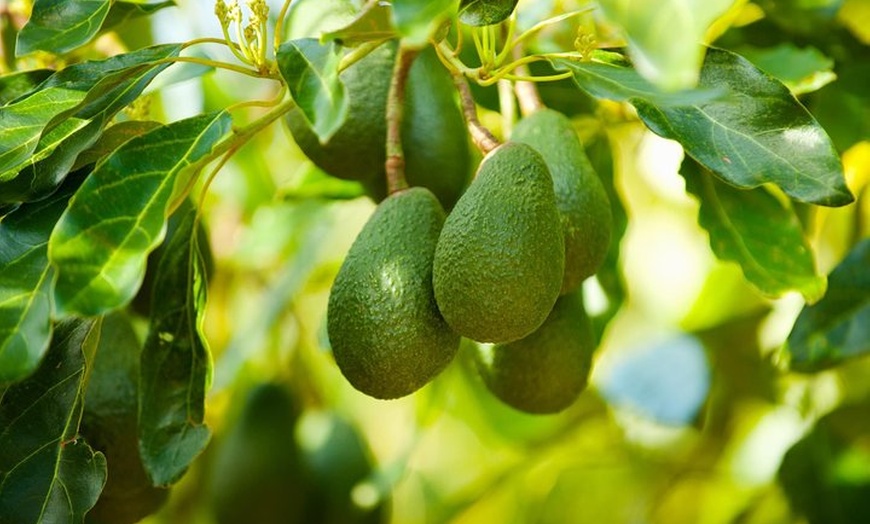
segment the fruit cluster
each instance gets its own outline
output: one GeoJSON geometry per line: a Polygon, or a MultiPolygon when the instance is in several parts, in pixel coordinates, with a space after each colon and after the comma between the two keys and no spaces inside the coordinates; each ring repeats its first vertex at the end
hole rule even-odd
{"type": "Polygon", "coordinates": [[[462,336],[478,342],[477,365],[486,386],[505,403],[530,413],[555,413],[571,404],[586,384],[595,342],[579,288],[583,280],[595,273],[602,263],[610,242],[611,214],[607,194],[590,163],[568,117],[556,111],[544,108],[520,120],[509,140],[484,156],[471,183],[468,139],[451,78],[431,48],[423,51],[410,68],[401,134],[408,188],[385,195],[385,110],[397,45],[384,45],[341,74],[350,102],[348,119],[329,141],[321,145],[301,112],[290,114],[287,124],[300,147],[315,164],[332,176],[360,181],[379,205],[353,244],[331,289],[326,324],[336,364],[350,383],[361,392],[386,400],[410,394],[429,382],[453,360],[462,336]]]}

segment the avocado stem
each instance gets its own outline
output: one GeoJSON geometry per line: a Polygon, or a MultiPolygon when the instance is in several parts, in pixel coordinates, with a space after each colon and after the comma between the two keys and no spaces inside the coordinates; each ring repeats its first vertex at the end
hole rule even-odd
{"type": "Polygon", "coordinates": [[[407,78],[413,61],[419,53],[419,50],[405,47],[400,44],[395,62],[387,99],[386,120],[387,125],[385,169],[388,195],[408,188],[404,170],[405,165],[404,156],[401,140],[401,132],[404,110],[407,78]]]}
{"type": "MultiPolygon", "coordinates": [[[[536,85],[534,82],[522,80],[515,82],[514,87],[515,92],[520,108],[521,114],[525,117],[545,108],[536,85]]],[[[520,76],[528,77],[530,74],[527,66],[524,63],[516,68],[515,73],[520,76]]],[[[512,57],[516,60],[520,59],[522,54],[522,50],[519,46],[514,48],[512,57]]]]}
{"type": "Polygon", "coordinates": [[[488,153],[500,145],[499,140],[493,135],[491,131],[481,124],[478,118],[475,103],[468,84],[461,72],[451,70],[455,86],[459,93],[462,110],[465,117],[467,127],[473,142],[484,155],[488,153]]]}

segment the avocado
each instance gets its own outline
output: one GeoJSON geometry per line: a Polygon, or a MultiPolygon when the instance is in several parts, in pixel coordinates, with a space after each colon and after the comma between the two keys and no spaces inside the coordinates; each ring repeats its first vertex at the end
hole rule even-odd
{"type": "Polygon", "coordinates": [[[496,24],[501,22],[509,17],[516,7],[518,0],[461,0],[459,8],[459,18],[463,23],[474,26],[482,26],[496,24]]]}
{"type": "Polygon", "coordinates": [[[352,245],[331,289],[327,312],[327,331],[336,363],[343,374],[356,389],[375,398],[392,399],[410,394],[429,382],[450,362],[458,348],[459,336],[453,333],[438,311],[432,287],[432,259],[445,216],[440,203],[428,189],[418,187],[404,190],[389,196],[379,205],[352,245]]]}
{"type": "Polygon", "coordinates": [[[240,416],[225,436],[216,442],[218,446],[210,474],[210,499],[216,522],[220,524],[234,524],[244,522],[263,524],[286,524],[307,522],[304,518],[307,483],[303,460],[294,440],[294,434],[300,412],[295,400],[281,384],[261,383],[246,393],[240,416]]]}
{"type": "Polygon", "coordinates": [[[108,472],[107,481],[96,504],[86,515],[85,522],[91,524],[124,524],[137,522],[146,516],[157,511],[167,498],[169,490],[152,486],[141,461],[138,444],[138,392],[140,343],[128,318],[122,314],[116,313],[104,317],[99,342],[85,397],[80,433],[93,448],[105,453],[108,472]]]}
{"type": "Polygon", "coordinates": [[[549,109],[543,109],[523,118],[514,129],[511,139],[531,146],[543,156],[552,177],[565,240],[565,271],[560,293],[565,294],[577,289],[584,280],[595,273],[604,261],[609,247],[612,229],[612,217],[609,200],[603,184],[595,172],[569,119],[559,112],[549,109]]]}
{"type": "MultiPolygon", "coordinates": [[[[386,107],[397,47],[396,42],[387,42],[341,73],[349,105],[346,120],[326,144],[321,144],[301,110],[297,108],[287,114],[285,121],[296,142],[306,156],[323,171],[335,177],[362,182],[373,199],[380,202],[386,195],[385,169],[386,107]]],[[[406,86],[406,96],[401,136],[405,158],[405,174],[409,185],[427,187],[435,194],[446,208],[451,208],[466,186],[471,172],[469,148],[465,126],[451,78],[431,46],[422,51],[412,65],[406,86]]]]}
{"type": "Polygon", "coordinates": [[[436,247],[433,271],[433,283],[438,306],[450,326],[459,334],[480,342],[508,342],[522,338],[538,328],[545,320],[559,295],[564,269],[564,240],[551,177],[543,158],[529,146],[521,143],[509,142],[491,151],[482,161],[476,177],[447,218],[436,247]]]}
{"type": "Polygon", "coordinates": [[[586,387],[595,345],[595,340],[590,321],[585,311],[581,294],[577,292],[559,298],[545,322],[534,332],[525,338],[506,344],[499,344],[489,347],[479,347],[476,359],[479,373],[488,389],[503,402],[521,411],[536,414],[556,413],[570,406],[586,387]]]}

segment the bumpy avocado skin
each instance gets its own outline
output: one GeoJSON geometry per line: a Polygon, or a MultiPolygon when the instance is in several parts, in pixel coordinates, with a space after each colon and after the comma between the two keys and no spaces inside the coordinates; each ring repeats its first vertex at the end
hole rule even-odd
{"type": "MultiPolygon", "coordinates": [[[[405,158],[405,174],[409,185],[428,187],[448,209],[453,206],[467,185],[471,171],[469,147],[464,122],[449,74],[440,63],[433,48],[428,47],[418,56],[412,66],[408,79],[401,137],[405,158]]],[[[397,46],[392,42],[380,47],[340,74],[349,100],[348,115],[343,125],[325,145],[321,145],[300,109],[292,110],[285,119],[297,144],[313,163],[332,176],[362,182],[373,199],[380,202],[386,195],[385,170],[386,106],[397,46]]]]}
{"type": "Polygon", "coordinates": [[[536,414],[556,413],[570,406],[586,387],[595,345],[591,323],[584,309],[581,293],[577,292],[560,297],[546,321],[532,334],[520,340],[487,348],[480,348],[477,357],[478,370],[488,389],[503,402],[521,411],[536,414]]]}
{"type": "Polygon", "coordinates": [[[439,312],[432,287],[432,264],[435,247],[445,217],[443,209],[432,193],[424,188],[411,188],[390,196],[380,204],[351,247],[332,287],[327,309],[327,330],[335,360],[345,377],[356,389],[375,398],[390,399],[408,395],[429,382],[451,361],[458,348],[459,336],[453,333],[439,312]]]}
{"type": "Polygon", "coordinates": [[[582,281],[597,272],[606,257],[612,232],[612,216],[608,196],[601,181],[595,172],[569,119],[559,112],[544,108],[521,120],[514,129],[511,139],[531,146],[542,155],[551,173],[565,238],[565,271],[562,284],[561,293],[566,294],[578,288],[582,281]]]}
{"type": "Polygon", "coordinates": [[[457,333],[480,342],[508,342],[522,338],[538,328],[546,318],[559,295],[564,267],[564,241],[551,177],[542,157],[526,144],[509,142],[493,150],[481,163],[477,176],[447,218],[436,248],[433,271],[433,283],[438,304],[445,319],[457,333]]]}
{"type": "Polygon", "coordinates": [[[482,26],[496,24],[508,18],[516,7],[518,0],[461,0],[459,10],[459,18],[463,23],[474,26],[482,26]]]}

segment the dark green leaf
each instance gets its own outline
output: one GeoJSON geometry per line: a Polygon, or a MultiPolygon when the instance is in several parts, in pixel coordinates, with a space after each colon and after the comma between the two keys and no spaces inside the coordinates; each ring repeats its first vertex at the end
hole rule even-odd
{"type": "Polygon", "coordinates": [[[803,372],[813,372],[836,365],[847,359],[870,353],[870,239],[865,239],[854,247],[847,257],[828,276],[828,291],[824,298],[816,304],[805,307],[799,316],[787,341],[787,349],[792,369],[803,372]]]}
{"type": "Polygon", "coordinates": [[[131,2],[121,0],[112,2],[111,7],[102,25],[101,30],[105,31],[113,28],[131,19],[144,16],[149,16],[158,11],[167,7],[172,7],[176,5],[173,0],[169,0],[153,3],[131,2]]]}
{"type": "Polygon", "coordinates": [[[679,107],[664,107],[643,99],[632,100],[642,120],[656,134],[680,142],[688,154],[726,181],[740,188],[753,188],[765,183],[777,184],[789,196],[799,201],[830,206],[842,206],[854,200],[845,183],[842,164],[827,134],[809,113],[780,82],[759,70],[739,55],[721,49],[709,48],[702,70],[699,88],[725,88],[727,96],[709,102],[679,107]]]}
{"type": "Polygon", "coordinates": [[[97,166],[75,196],[53,232],[49,245],[49,257],[57,272],[55,293],[56,307],[59,315],[78,313],[86,316],[97,315],[121,306],[132,298],[141,283],[148,253],[158,245],[162,237],[166,210],[178,179],[183,187],[207,161],[216,143],[230,131],[231,119],[227,112],[219,112],[191,118],[160,127],[127,142],[97,166]]]}
{"type": "Polygon", "coordinates": [[[38,50],[61,54],[73,50],[91,41],[97,34],[109,11],[111,0],[34,0],[31,17],[21,30],[18,36],[16,53],[19,57],[38,50]]]}
{"type": "Polygon", "coordinates": [[[48,69],[36,69],[5,75],[0,78],[0,106],[4,105],[34,90],[38,84],[42,82],[55,71],[48,69]]]}
{"type": "Polygon", "coordinates": [[[158,121],[146,121],[132,120],[118,123],[107,128],[93,145],[78,155],[72,169],[74,170],[94,163],[113,152],[125,143],[133,138],[140,136],[155,129],[161,125],[158,121]]]}
{"type": "MultiPolygon", "coordinates": [[[[57,115],[76,107],[84,100],[86,93],[79,91],[57,87],[44,88],[24,99],[0,108],[0,128],[4,129],[0,137],[0,182],[10,179],[15,174],[12,170],[28,159],[36,149],[44,129],[57,115]]],[[[77,119],[66,127],[82,126],[87,123],[77,119]]]]}
{"type": "Polygon", "coordinates": [[[691,88],[697,81],[704,53],[702,42],[709,26],[733,4],[733,0],[599,0],[598,4],[608,20],[623,28],[629,44],[629,51],[639,72],[656,85],[668,90],[691,88]]]}
{"type": "Polygon", "coordinates": [[[812,95],[810,107],[819,122],[830,135],[837,147],[842,153],[859,141],[870,140],[870,92],[867,88],[870,83],[870,62],[865,61],[844,64],[837,68],[838,79],[812,95]]]}
{"type": "Polygon", "coordinates": [[[763,187],[750,190],[741,190],[720,181],[690,159],[686,159],[681,169],[688,191],[700,200],[699,223],[709,233],[711,248],[719,259],[738,262],[747,280],[765,295],[778,296],[790,290],[798,290],[811,302],[818,300],[825,293],[825,278],[817,274],[812,251],[805,237],[799,220],[788,200],[777,198],[763,187]]]}
{"type": "Polygon", "coordinates": [[[580,61],[564,59],[555,59],[551,61],[556,69],[562,70],[566,69],[573,73],[574,80],[579,87],[594,97],[620,101],[631,101],[635,99],[642,99],[661,106],[676,106],[696,104],[708,102],[722,96],[723,92],[717,86],[673,92],[663,91],[638,74],[636,70],[625,63],[621,54],[600,51],[595,53],[593,61],[580,61]]]}
{"type": "Polygon", "coordinates": [[[394,24],[403,38],[405,45],[421,47],[427,44],[430,38],[443,24],[457,13],[458,3],[454,0],[394,0],[392,3],[394,24]]]}
{"type": "Polygon", "coordinates": [[[18,524],[66,522],[81,522],[85,512],[94,505],[106,480],[106,463],[103,455],[92,450],[84,440],[76,438],[82,411],[83,389],[89,360],[93,357],[99,333],[98,322],[73,319],[58,324],[49,350],[36,372],[26,380],[8,388],[0,400],[0,508],[0,520],[18,524]]]}
{"type": "Polygon", "coordinates": [[[3,247],[0,251],[0,384],[19,381],[33,372],[42,358],[48,346],[51,335],[51,287],[52,273],[47,254],[47,245],[52,229],[65,208],[70,197],[77,187],[79,180],[72,180],[51,198],[40,202],[24,205],[0,221],[0,236],[3,240],[3,247]]]}
{"type": "Polygon", "coordinates": [[[205,447],[210,437],[210,432],[203,422],[205,393],[211,378],[211,364],[209,352],[201,332],[206,293],[205,271],[199,249],[196,231],[196,210],[190,210],[183,219],[161,258],[152,294],[161,299],[152,305],[149,333],[141,359],[140,398],[140,450],[145,468],[155,485],[169,485],[178,480],[184,473],[191,462],[205,447]]]}
{"type": "Polygon", "coordinates": [[[303,112],[322,143],[326,142],[341,126],[347,115],[348,102],[345,93],[344,86],[339,77],[338,67],[341,58],[340,47],[333,43],[322,45],[314,38],[304,38],[291,41],[281,45],[276,56],[281,74],[287,83],[293,99],[303,112]]]}
{"type": "Polygon", "coordinates": [[[351,23],[340,29],[324,33],[321,38],[322,41],[332,40],[343,46],[355,46],[366,42],[387,40],[398,36],[392,22],[392,11],[389,5],[383,2],[368,2],[363,10],[351,23]]]}

